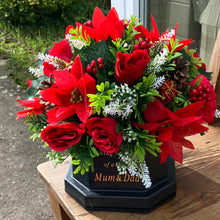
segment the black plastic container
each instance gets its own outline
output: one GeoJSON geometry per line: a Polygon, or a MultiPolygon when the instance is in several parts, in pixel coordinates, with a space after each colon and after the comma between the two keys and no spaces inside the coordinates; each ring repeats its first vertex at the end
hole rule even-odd
{"type": "Polygon", "coordinates": [[[175,168],[174,161],[170,158],[164,163],[160,165],[160,158],[147,154],[146,160],[149,170],[152,183],[151,187],[147,189],[143,186],[141,180],[137,177],[132,177],[128,175],[119,175],[115,166],[118,159],[116,157],[109,155],[102,155],[94,159],[94,172],[89,172],[82,176],[80,174],[74,175],[73,172],[75,166],[70,164],[65,180],[65,191],[87,210],[113,211],[130,212],[140,212],[147,213],[167,201],[173,198],[176,194],[176,189],[175,168]]]}

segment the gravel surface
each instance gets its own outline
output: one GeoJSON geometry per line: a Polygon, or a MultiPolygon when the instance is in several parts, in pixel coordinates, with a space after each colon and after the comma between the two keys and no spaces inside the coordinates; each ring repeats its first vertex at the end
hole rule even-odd
{"type": "Polygon", "coordinates": [[[28,131],[28,126],[24,124],[25,119],[16,120],[16,112],[24,109],[18,106],[16,99],[18,98],[23,100],[27,99],[26,92],[16,84],[14,82],[8,75],[7,68],[7,60],[0,60],[0,140],[0,220],[50,220],[54,219],[52,214],[48,197],[46,187],[38,175],[37,170],[37,165],[44,162],[47,149],[44,148],[41,139],[33,142],[29,138],[30,134],[28,131]]]}

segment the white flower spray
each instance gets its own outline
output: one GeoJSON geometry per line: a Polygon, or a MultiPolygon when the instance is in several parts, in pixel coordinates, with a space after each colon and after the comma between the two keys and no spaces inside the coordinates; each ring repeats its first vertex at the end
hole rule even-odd
{"type": "Polygon", "coordinates": [[[29,67],[28,70],[29,72],[37,78],[41,78],[39,77],[43,76],[43,73],[40,69],[40,68],[29,67]]]}
{"type": "Polygon", "coordinates": [[[140,177],[141,180],[146,189],[151,187],[152,183],[150,178],[148,166],[147,166],[145,161],[141,163],[137,157],[134,158],[132,154],[127,151],[118,154],[120,161],[121,162],[116,163],[117,168],[120,175],[123,175],[128,173],[128,171],[131,176],[135,176],[140,177]]]}
{"type": "Polygon", "coordinates": [[[166,79],[164,75],[162,76],[160,76],[155,78],[155,83],[150,87],[153,89],[157,89],[161,87],[165,81],[166,79]]]}
{"type": "Polygon", "coordinates": [[[133,106],[136,105],[136,90],[134,89],[129,88],[127,84],[121,84],[121,86],[115,86],[115,90],[111,97],[110,103],[104,107],[104,113],[109,115],[122,117],[122,119],[127,119],[129,116],[133,111],[133,106]]]}
{"type": "Polygon", "coordinates": [[[169,51],[165,48],[163,48],[160,52],[160,53],[156,55],[154,59],[148,64],[148,73],[155,73],[153,74],[160,73],[162,71],[162,67],[166,62],[167,59],[166,58],[169,53],[169,51]]]}

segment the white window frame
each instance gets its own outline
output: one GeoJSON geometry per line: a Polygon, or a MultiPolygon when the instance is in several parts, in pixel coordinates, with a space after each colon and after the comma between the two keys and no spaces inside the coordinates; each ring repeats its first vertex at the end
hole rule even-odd
{"type": "Polygon", "coordinates": [[[132,15],[137,16],[143,24],[145,26],[147,26],[147,6],[148,0],[111,0],[111,7],[115,7],[119,15],[120,20],[125,18],[129,20],[131,16],[132,15]]]}

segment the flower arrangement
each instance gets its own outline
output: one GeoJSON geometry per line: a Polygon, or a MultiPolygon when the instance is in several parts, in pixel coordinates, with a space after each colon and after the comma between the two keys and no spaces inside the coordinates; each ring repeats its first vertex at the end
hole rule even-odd
{"type": "Polygon", "coordinates": [[[30,71],[38,78],[32,81],[28,80],[29,87],[28,94],[30,99],[25,101],[17,100],[21,105],[28,108],[17,113],[17,118],[29,117],[26,123],[30,125],[29,130],[35,133],[31,136],[33,140],[40,137],[51,150],[46,157],[55,165],[64,161],[69,155],[73,158],[72,163],[78,167],[74,172],[83,174],[93,169],[93,159],[103,153],[117,155],[119,159],[117,166],[120,175],[128,172],[131,176],[139,176],[146,188],[151,187],[151,182],[145,156],[147,151],[156,156],[160,154],[161,163],[166,162],[168,155],[181,164],[183,159],[182,147],[193,149],[193,144],[184,137],[200,133],[204,134],[208,129],[203,123],[212,123],[216,110],[216,95],[213,87],[210,83],[212,73],[206,72],[206,66],[197,53],[186,46],[192,43],[191,39],[180,41],[176,39],[177,26],[173,29],[160,34],[152,16],[153,30],[149,31],[134,16],[129,20],[120,20],[116,11],[113,7],[106,17],[99,8],[95,8],[92,20],[82,24],[76,22],[75,27],[71,25],[67,27],[64,40],[54,44],[53,48],[44,54],[38,54],[39,61],[36,68],[30,67],[30,71]]]}

